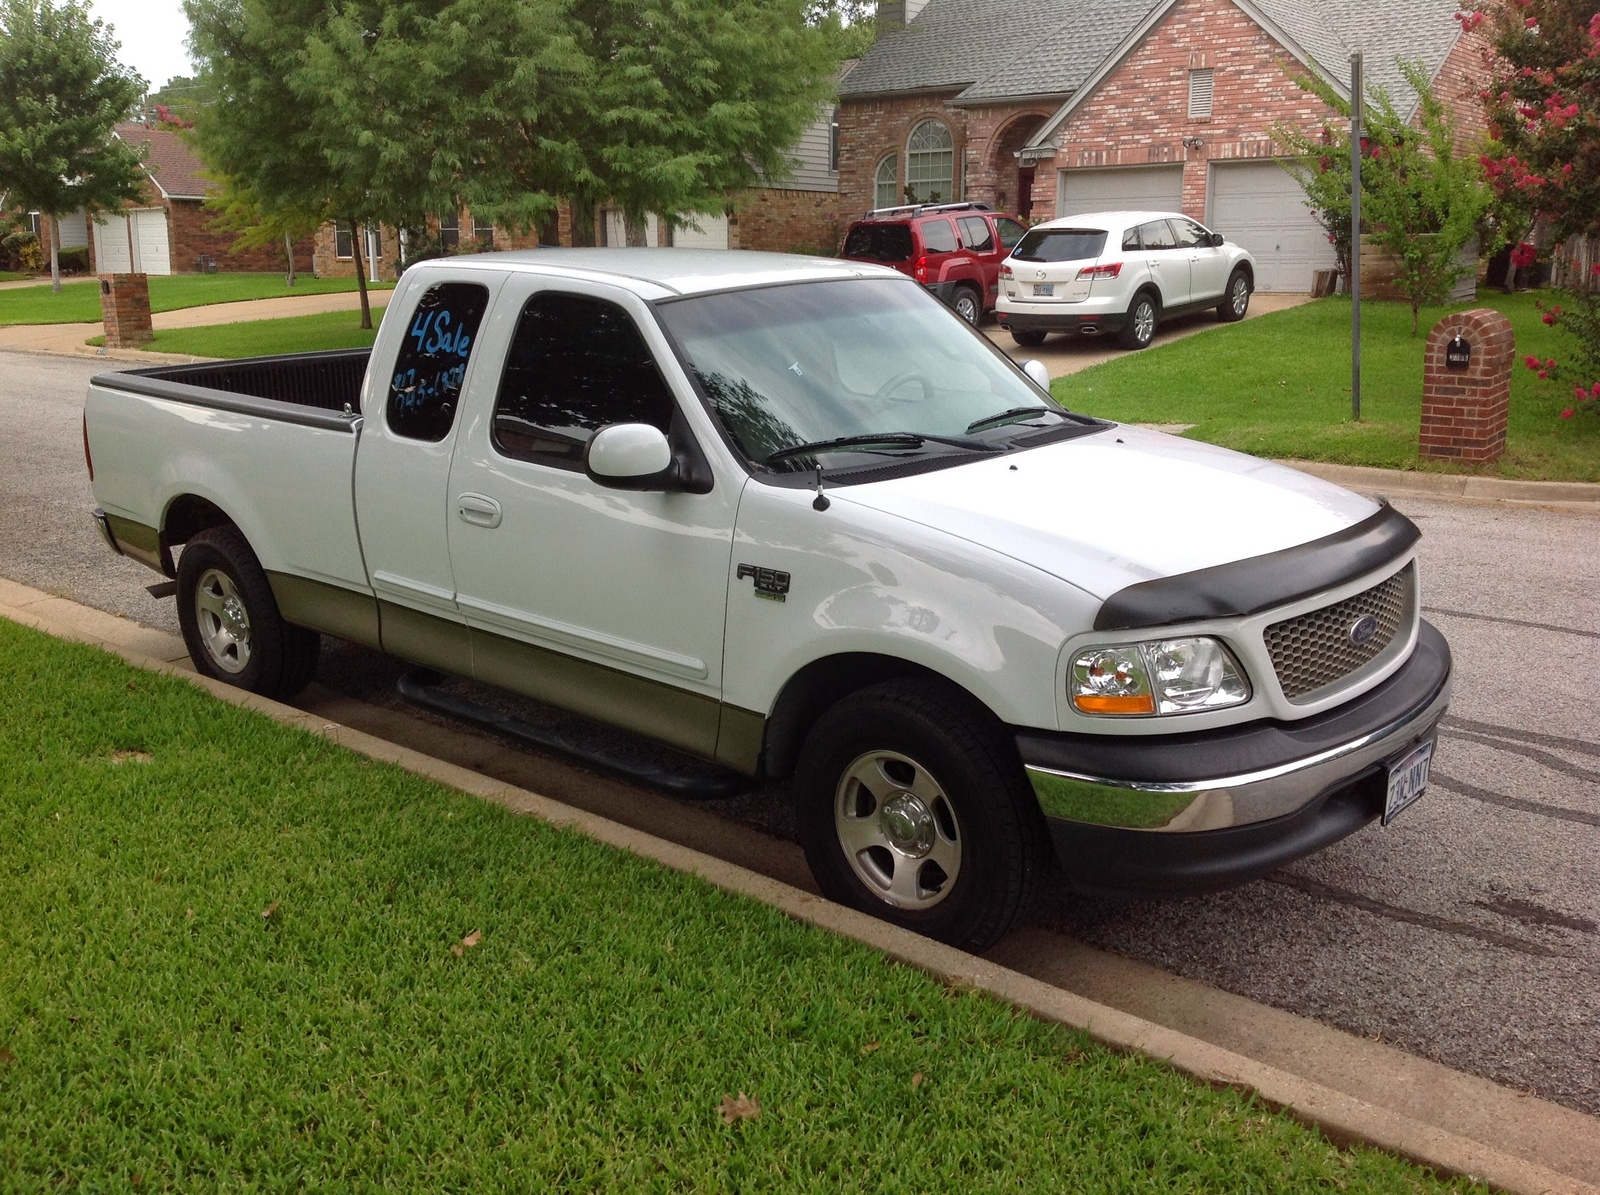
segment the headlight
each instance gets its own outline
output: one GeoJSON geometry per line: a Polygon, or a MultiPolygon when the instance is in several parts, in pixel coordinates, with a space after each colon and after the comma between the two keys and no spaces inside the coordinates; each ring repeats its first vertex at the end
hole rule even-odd
{"type": "Polygon", "coordinates": [[[1204,636],[1118,645],[1099,646],[1083,651],[1072,660],[1067,682],[1069,698],[1078,712],[1095,715],[1161,715],[1208,710],[1240,704],[1250,699],[1250,690],[1242,669],[1221,642],[1204,636]]]}

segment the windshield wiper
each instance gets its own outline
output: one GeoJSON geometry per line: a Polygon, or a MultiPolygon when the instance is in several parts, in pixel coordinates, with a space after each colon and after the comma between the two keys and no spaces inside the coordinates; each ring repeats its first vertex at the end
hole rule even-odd
{"type": "Polygon", "coordinates": [[[969,434],[1028,416],[1051,414],[1065,417],[1065,412],[1053,407],[1039,405],[1015,407],[974,421],[965,428],[969,434]]]}
{"type": "Polygon", "coordinates": [[[864,433],[796,445],[776,450],[765,457],[763,463],[768,464],[794,456],[841,450],[866,450],[876,447],[903,448],[917,448],[929,441],[953,446],[968,450],[988,453],[1001,451],[1000,447],[963,438],[924,433],[898,432],[864,433]]]}

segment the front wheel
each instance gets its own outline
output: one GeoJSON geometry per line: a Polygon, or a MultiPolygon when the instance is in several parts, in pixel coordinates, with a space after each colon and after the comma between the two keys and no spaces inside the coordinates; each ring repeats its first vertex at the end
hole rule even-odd
{"type": "Polygon", "coordinates": [[[968,324],[975,327],[979,324],[982,316],[982,307],[979,295],[971,287],[961,286],[956,289],[951,304],[955,312],[968,324]]]}
{"type": "Polygon", "coordinates": [[[1128,311],[1126,323],[1120,335],[1120,343],[1124,348],[1137,350],[1145,348],[1151,343],[1158,320],[1158,310],[1154,299],[1147,293],[1139,293],[1135,298],[1128,311]]]}
{"type": "Polygon", "coordinates": [[[199,673],[264,696],[282,699],[296,694],[314,675],[320,643],[317,633],[288,623],[281,617],[263,568],[243,536],[233,527],[213,527],[194,535],[181,554],[177,575],[179,624],[191,658],[199,673]]]}
{"type": "Polygon", "coordinates": [[[1218,319],[1224,322],[1235,322],[1243,319],[1247,313],[1251,294],[1250,280],[1242,270],[1235,270],[1230,276],[1222,300],[1217,307],[1218,319]]]}
{"type": "Polygon", "coordinates": [[[930,695],[925,687],[890,681],[850,694],[822,716],[807,738],[797,768],[798,821],[808,862],[823,893],[836,901],[964,949],[982,950],[1002,937],[1025,906],[1050,857],[1044,824],[1008,737],[986,710],[957,692],[930,695]]]}

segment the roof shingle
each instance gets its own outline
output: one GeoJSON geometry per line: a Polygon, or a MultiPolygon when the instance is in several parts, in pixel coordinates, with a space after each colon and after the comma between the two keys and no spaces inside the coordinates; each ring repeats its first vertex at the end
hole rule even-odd
{"type": "Polygon", "coordinates": [[[125,122],[115,126],[116,136],[143,155],[145,170],[168,198],[202,199],[216,187],[203,176],[203,164],[181,135],[173,129],[136,122],[125,122]]]}

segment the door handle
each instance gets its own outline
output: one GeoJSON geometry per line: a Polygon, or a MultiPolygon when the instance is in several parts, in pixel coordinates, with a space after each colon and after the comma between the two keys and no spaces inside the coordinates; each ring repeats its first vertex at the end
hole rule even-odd
{"type": "Polygon", "coordinates": [[[463,521],[472,525],[491,529],[499,526],[502,520],[502,509],[499,503],[492,498],[471,492],[459,495],[457,501],[457,514],[463,521]]]}

